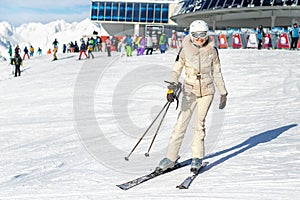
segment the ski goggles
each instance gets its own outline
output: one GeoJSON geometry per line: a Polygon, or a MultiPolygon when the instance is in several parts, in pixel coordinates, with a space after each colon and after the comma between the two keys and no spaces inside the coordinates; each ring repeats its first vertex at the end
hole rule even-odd
{"type": "Polygon", "coordinates": [[[202,38],[206,38],[208,36],[208,32],[192,32],[191,35],[192,37],[198,39],[202,38]]]}

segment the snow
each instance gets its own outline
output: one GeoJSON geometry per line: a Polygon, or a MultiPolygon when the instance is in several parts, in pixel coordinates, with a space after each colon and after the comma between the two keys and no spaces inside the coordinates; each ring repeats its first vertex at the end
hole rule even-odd
{"type": "MultiPolygon", "coordinates": [[[[179,111],[172,104],[147,159],[144,155],[150,144],[156,125],[147,135],[131,156],[129,161],[124,160],[143,133],[165,103],[166,83],[167,79],[176,55],[177,50],[170,50],[164,55],[157,53],[147,56],[121,57],[119,53],[113,52],[113,57],[107,57],[106,53],[95,53],[95,59],[77,61],[78,54],[58,54],[59,61],[51,62],[52,55],[36,56],[24,62],[22,75],[16,78],[12,77],[8,62],[0,62],[0,92],[2,96],[0,104],[0,199],[29,199],[33,200],[68,199],[72,200],[97,199],[211,199],[246,200],[260,199],[269,200],[295,199],[300,193],[300,176],[299,172],[300,160],[300,127],[300,64],[299,51],[275,50],[246,50],[228,49],[219,51],[225,83],[229,92],[227,105],[223,111],[218,109],[219,96],[216,92],[213,104],[207,117],[206,160],[210,163],[186,191],[175,188],[189,173],[189,166],[185,167],[151,180],[127,191],[120,190],[116,185],[143,175],[153,170],[164,156],[169,137],[179,111]]],[[[189,128],[182,146],[180,161],[190,160],[191,128],[189,128]]]]}
{"type": "Polygon", "coordinates": [[[80,40],[83,36],[88,35],[92,35],[93,31],[97,31],[100,36],[107,36],[108,34],[101,25],[92,23],[88,18],[80,22],[67,23],[63,20],[57,20],[46,24],[38,23],[30,23],[24,24],[18,27],[14,27],[7,22],[0,22],[0,54],[8,59],[9,57],[8,53],[8,48],[11,43],[13,50],[17,44],[19,45],[22,51],[27,45],[28,49],[31,44],[34,47],[36,52],[39,46],[45,54],[49,48],[53,48],[53,42],[56,37],[59,43],[59,48],[62,49],[63,45],[68,43],[77,41],[80,45],[80,40]]]}

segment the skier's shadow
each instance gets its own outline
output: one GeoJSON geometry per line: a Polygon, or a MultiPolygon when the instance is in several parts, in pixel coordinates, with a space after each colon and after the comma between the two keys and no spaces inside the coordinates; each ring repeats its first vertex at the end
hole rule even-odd
{"type": "Polygon", "coordinates": [[[72,58],[76,56],[74,55],[70,55],[72,56],[62,57],[58,59],[61,60],[72,58]]]}
{"type": "MultiPolygon", "coordinates": [[[[204,158],[205,159],[213,158],[214,157],[227,153],[231,151],[238,150],[234,152],[211,163],[205,167],[206,168],[202,171],[207,171],[216,166],[250,149],[260,144],[269,142],[275,139],[280,135],[291,128],[292,128],[298,125],[296,124],[292,124],[285,126],[263,132],[249,138],[243,142],[237,145],[232,147],[209,155],[204,158]]],[[[183,161],[184,165],[187,165],[191,163],[191,159],[187,159],[189,160],[183,161]]]]}

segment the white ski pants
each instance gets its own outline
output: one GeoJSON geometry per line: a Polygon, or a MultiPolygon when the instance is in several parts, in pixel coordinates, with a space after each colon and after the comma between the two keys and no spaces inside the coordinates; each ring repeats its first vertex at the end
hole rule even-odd
{"type": "Polygon", "coordinates": [[[198,98],[194,95],[184,95],[182,99],[182,103],[181,110],[174,128],[168,145],[167,152],[167,156],[170,160],[174,161],[178,158],[178,154],[187,128],[194,111],[196,109],[193,125],[193,136],[191,149],[192,151],[192,158],[198,158],[203,159],[205,152],[204,146],[205,130],[205,119],[213,99],[213,95],[210,95],[202,97],[198,97],[198,98]]]}

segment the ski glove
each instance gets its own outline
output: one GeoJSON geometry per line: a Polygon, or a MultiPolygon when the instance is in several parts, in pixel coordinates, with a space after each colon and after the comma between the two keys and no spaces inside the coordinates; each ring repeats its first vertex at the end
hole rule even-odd
{"type": "Polygon", "coordinates": [[[174,101],[176,97],[174,91],[177,91],[178,87],[178,86],[179,85],[174,82],[167,82],[170,84],[166,87],[168,88],[167,97],[167,101],[170,102],[174,102],[174,101]]]}
{"type": "Polygon", "coordinates": [[[166,87],[170,90],[177,91],[177,90],[179,86],[179,85],[174,82],[167,82],[170,84],[166,87]]]}
{"type": "Polygon", "coordinates": [[[170,102],[174,102],[175,96],[174,91],[170,89],[169,89],[167,93],[167,101],[170,102]]]}
{"type": "Polygon", "coordinates": [[[221,95],[220,100],[219,109],[221,109],[225,108],[227,99],[227,94],[225,95],[221,95]]]}

